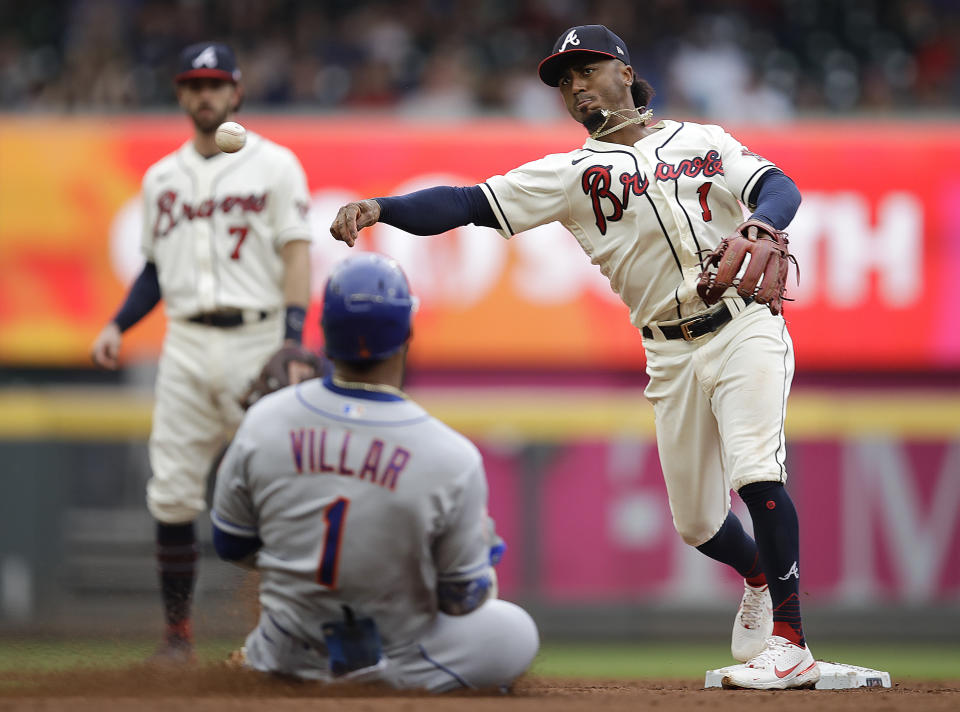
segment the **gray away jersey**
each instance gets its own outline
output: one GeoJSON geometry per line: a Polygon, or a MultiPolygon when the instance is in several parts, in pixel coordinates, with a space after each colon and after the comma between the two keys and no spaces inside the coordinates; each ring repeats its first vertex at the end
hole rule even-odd
{"type": "Polygon", "coordinates": [[[260,604],[284,631],[323,651],[321,624],[343,618],[341,604],[349,604],[359,616],[371,616],[376,621],[386,652],[411,644],[437,615],[437,582],[472,580],[487,571],[489,552],[486,530],[487,486],[480,453],[471,442],[428,414],[416,403],[387,393],[342,388],[317,378],[263,397],[248,413],[219,467],[212,517],[217,528],[236,536],[259,536],[263,543],[255,561],[261,575],[260,604]]]}

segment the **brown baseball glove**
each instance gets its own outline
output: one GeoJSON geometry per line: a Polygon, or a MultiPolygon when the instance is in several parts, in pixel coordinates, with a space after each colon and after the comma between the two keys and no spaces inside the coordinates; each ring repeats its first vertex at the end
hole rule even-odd
{"type": "Polygon", "coordinates": [[[701,264],[702,268],[697,287],[698,294],[708,304],[716,304],[728,287],[735,286],[739,295],[744,298],[752,297],[759,303],[767,305],[773,315],[782,313],[789,263],[797,264],[795,257],[789,253],[786,234],[759,220],[751,219],[741,224],[732,235],[723,239],[720,245],[704,257],[701,264]],[[749,253],[749,263],[741,277],[737,277],[749,253]]]}
{"type": "Polygon", "coordinates": [[[312,368],[314,374],[306,379],[320,376],[323,370],[320,356],[300,345],[287,344],[282,347],[272,355],[240,401],[243,408],[247,409],[262,397],[290,384],[289,371],[289,364],[294,361],[302,363],[312,368]]]}

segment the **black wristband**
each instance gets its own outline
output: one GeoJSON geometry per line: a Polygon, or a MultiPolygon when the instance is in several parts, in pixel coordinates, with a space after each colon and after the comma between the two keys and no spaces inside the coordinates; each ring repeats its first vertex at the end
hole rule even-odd
{"type": "Polygon", "coordinates": [[[285,332],[284,339],[300,343],[302,340],[302,333],[305,321],[306,311],[303,307],[296,305],[287,305],[285,315],[285,332]]]}

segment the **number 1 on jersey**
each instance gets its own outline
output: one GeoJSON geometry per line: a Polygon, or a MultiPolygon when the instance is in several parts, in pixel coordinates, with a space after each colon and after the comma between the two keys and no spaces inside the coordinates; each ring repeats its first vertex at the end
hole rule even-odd
{"type": "Polygon", "coordinates": [[[702,212],[702,219],[706,222],[712,221],[712,215],[707,202],[707,197],[712,184],[713,183],[708,181],[700,185],[697,191],[702,212]]]}
{"type": "Polygon", "coordinates": [[[342,533],[350,500],[340,497],[324,509],[324,518],[326,527],[316,579],[317,583],[332,589],[336,587],[337,568],[342,537],[342,533]]]}

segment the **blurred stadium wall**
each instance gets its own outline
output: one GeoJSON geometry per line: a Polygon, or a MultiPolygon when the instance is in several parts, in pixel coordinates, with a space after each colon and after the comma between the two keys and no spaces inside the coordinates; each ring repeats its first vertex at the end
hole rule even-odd
{"type": "MultiPolygon", "coordinates": [[[[960,188],[954,168],[960,158],[960,137],[954,123],[930,121],[905,133],[901,124],[859,119],[730,126],[753,151],[769,156],[797,180],[805,199],[790,231],[803,277],[785,311],[795,340],[798,372],[788,412],[790,489],[801,513],[803,593],[811,636],[950,638],[960,626],[960,318],[957,313],[960,266],[960,188]]],[[[474,439],[484,452],[491,486],[491,511],[510,547],[501,569],[502,594],[530,606],[548,637],[725,636],[740,586],[722,567],[687,549],[673,532],[653,439],[652,412],[641,394],[645,381],[641,342],[617,299],[570,235],[554,224],[506,242],[488,229],[467,227],[436,238],[410,237],[383,225],[366,232],[358,247],[390,253],[404,266],[423,305],[417,316],[409,389],[428,409],[474,439]]],[[[159,629],[151,521],[143,503],[152,382],[164,320],[159,310],[129,333],[125,368],[115,375],[87,369],[87,348],[140,269],[138,182],[146,167],[184,141],[187,125],[175,116],[65,117],[5,115],[0,124],[0,632],[145,632],[159,629]]],[[[314,292],[347,249],[326,236],[337,206],[353,198],[398,193],[440,183],[469,184],[582,141],[581,129],[563,122],[532,125],[505,118],[426,125],[416,121],[243,115],[245,125],[295,149],[306,169],[312,194],[314,292]]],[[[206,520],[198,597],[199,630],[238,635],[249,622],[249,581],[239,572],[213,559],[206,520]]],[[[319,349],[316,302],[311,308],[307,342],[319,349]]]]}

